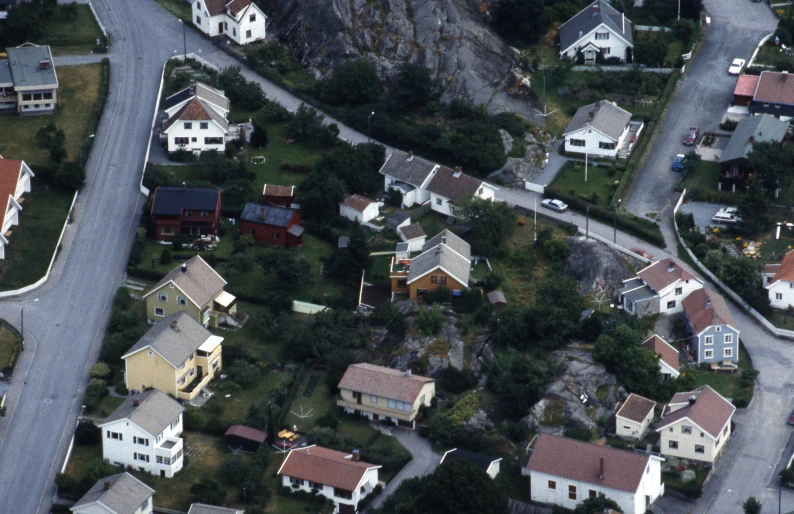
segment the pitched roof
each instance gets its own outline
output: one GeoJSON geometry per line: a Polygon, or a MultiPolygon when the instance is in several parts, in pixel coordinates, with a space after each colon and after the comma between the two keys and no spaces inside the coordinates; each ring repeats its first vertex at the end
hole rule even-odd
{"type": "Polygon", "coordinates": [[[295,186],[289,186],[270,184],[265,184],[263,191],[264,196],[290,197],[294,197],[294,192],[295,186]]]}
{"type": "Polygon", "coordinates": [[[380,173],[417,187],[421,187],[437,165],[420,157],[395,149],[381,168],[380,173]]]}
{"type": "Polygon", "coordinates": [[[239,437],[260,443],[264,443],[267,437],[267,433],[241,424],[235,424],[228,428],[224,435],[228,436],[230,435],[239,437]]]}
{"type": "Polygon", "coordinates": [[[406,239],[410,240],[423,237],[427,237],[426,236],[420,223],[417,222],[400,228],[399,230],[406,239]]]}
{"type": "Polygon", "coordinates": [[[506,299],[504,295],[501,291],[492,291],[487,294],[488,301],[492,304],[506,304],[506,299]]]}
{"type": "Polygon", "coordinates": [[[247,203],[240,217],[241,220],[273,226],[285,228],[289,226],[296,211],[292,209],[274,206],[268,206],[252,203],[247,203]]]}
{"type": "Polygon", "coordinates": [[[426,242],[423,246],[422,251],[426,251],[439,245],[440,244],[444,244],[459,254],[466,258],[471,259],[471,254],[470,245],[464,240],[448,229],[446,229],[441,232],[426,242]]]}
{"type": "Polygon", "coordinates": [[[5,210],[0,213],[0,223],[2,223],[7,212],[8,203],[9,197],[14,197],[22,170],[25,165],[22,160],[4,159],[0,156],[0,204],[5,210]]]}
{"type": "Polygon", "coordinates": [[[408,376],[402,371],[366,363],[358,363],[349,365],[337,388],[355,391],[400,401],[413,403],[418,397],[425,384],[434,382],[434,379],[412,374],[408,376]]]}
{"type": "Polygon", "coordinates": [[[602,100],[589,105],[584,106],[578,109],[563,134],[568,134],[585,128],[589,125],[592,128],[617,141],[620,137],[631,118],[631,113],[606,100],[602,100]]]}
{"type": "Polygon", "coordinates": [[[678,262],[673,259],[663,259],[653,263],[640,271],[636,274],[657,293],[679,280],[685,281],[695,279],[693,275],[682,267],[678,262]]]}
{"type": "Polygon", "coordinates": [[[153,436],[157,436],[166,428],[184,411],[184,407],[178,402],[166,394],[156,389],[151,389],[127,398],[118,408],[98,426],[103,426],[121,420],[128,419],[153,436]],[[134,404],[137,399],[139,406],[134,404]]]}
{"type": "Polygon", "coordinates": [[[230,0],[226,5],[226,7],[231,13],[235,15],[252,4],[251,0],[230,0]]]}
{"type": "Polygon", "coordinates": [[[677,393],[665,407],[663,417],[656,429],[657,432],[670,425],[682,419],[687,418],[711,435],[716,438],[725,425],[731,418],[736,409],[732,404],[709,386],[705,385],[690,392],[677,393]],[[691,406],[689,402],[691,397],[695,397],[695,403],[691,406]]]}
{"type": "Polygon", "coordinates": [[[754,96],[760,76],[743,74],[738,77],[733,94],[736,96],[754,96]]]}
{"type": "Polygon", "coordinates": [[[204,100],[194,97],[178,110],[167,120],[163,126],[163,131],[166,131],[178,121],[207,121],[212,120],[222,127],[224,131],[228,130],[228,121],[208,105],[204,100]]]}
{"type": "Polygon", "coordinates": [[[461,458],[471,462],[484,471],[487,471],[491,464],[502,460],[502,458],[490,456],[483,454],[461,449],[455,449],[445,452],[439,464],[443,464],[447,459],[451,460],[455,458],[461,458]]]}
{"type": "Polygon", "coordinates": [[[742,119],[737,126],[720,155],[719,163],[723,163],[741,158],[747,158],[751,152],[754,143],[783,141],[789,126],[788,122],[784,122],[766,114],[761,114],[742,119]]]}
{"type": "Polygon", "coordinates": [[[455,201],[467,195],[472,195],[476,193],[483,184],[482,180],[474,178],[459,171],[456,171],[446,167],[440,167],[426,188],[431,192],[449,199],[455,201]]]}
{"type": "Polygon", "coordinates": [[[225,12],[226,0],[203,0],[206,5],[208,11],[210,16],[214,16],[226,13],[225,12]]]}
{"type": "Polygon", "coordinates": [[[651,413],[655,407],[656,403],[653,401],[638,395],[631,393],[615,415],[639,423],[643,422],[650,412],[651,413]]]}
{"type": "Polygon", "coordinates": [[[786,253],[769,284],[770,285],[778,281],[794,282],[794,250],[786,253]]]}
{"type": "Polygon", "coordinates": [[[763,273],[766,274],[770,274],[774,275],[778,272],[781,267],[781,264],[766,264],[763,273]]]}
{"type": "Polygon", "coordinates": [[[738,331],[738,327],[733,318],[723,297],[719,294],[713,291],[705,289],[700,289],[691,293],[682,303],[686,316],[696,335],[711,326],[727,325],[738,331]]]}
{"type": "Polygon", "coordinates": [[[654,334],[643,342],[642,346],[654,352],[660,356],[660,360],[664,362],[669,366],[675,370],[680,370],[679,356],[679,352],[662,338],[656,334],[654,334]]]}
{"type": "Polygon", "coordinates": [[[353,461],[351,454],[316,446],[291,450],[278,472],[279,475],[285,475],[327,485],[349,491],[355,491],[368,469],[381,467],[369,463],[358,461],[353,461]]]}
{"type": "Polygon", "coordinates": [[[30,87],[58,87],[58,81],[49,45],[41,46],[27,44],[19,47],[6,49],[9,64],[15,88],[30,87]],[[43,61],[48,61],[50,66],[44,67],[40,66],[43,61]]]}
{"type": "Polygon", "coordinates": [[[409,284],[431,271],[440,267],[460,282],[463,287],[467,287],[469,282],[471,267],[471,260],[454,251],[447,244],[438,244],[412,259],[410,264],[407,281],[409,284]]]}
{"type": "Polygon", "coordinates": [[[134,514],[139,507],[149,498],[153,495],[155,491],[129,473],[125,472],[103,478],[93,485],[72,507],[71,511],[90,504],[99,503],[115,514],[134,514]]]}
{"type": "Polygon", "coordinates": [[[621,13],[615,9],[604,0],[596,0],[559,27],[560,48],[563,52],[573,45],[582,37],[603,23],[633,46],[632,22],[621,13]]]}
{"type": "Polygon", "coordinates": [[[385,223],[388,226],[395,228],[407,220],[410,220],[410,215],[404,212],[398,212],[397,212],[386,220],[385,223]]]}
{"type": "Polygon", "coordinates": [[[13,77],[11,73],[11,69],[9,64],[8,59],[0,59],[0,85],[9,86],[13,86],[13,77]]]}
{"type": "Polygon", "coordinates": [[[217,106],[228,113],[230,106],[230,100],[224,95],[224,91],[214,88],[202,82],[196,82],[183,89],[165,99],[162,108],[166,110],[185,101],[192,97],[196,97],[209,103],[217,106]]]}
{"type": "Polygon", "coordinates": [[[211,211],[215,211],[217,207],[222,190],[218,189],[174,187],[169,187],[159,186],[155,190],[152,202],[151,215],[181,215],[184,210],[211,211]]]}
{"type": "Polygon", "coordinates": [[[528,470],[549,474],[558,477],[598,485],[603,487],[632,493],[637,491],[651,456],[585,442],[549,434],[541,433],[527,465],[528,470]],[[604,458],[604,476],[600,478],[600,458],[604,458]]]}
{"type": "Polygon", "coordinates": [[[348,207],[352,208],[358,212],[362,212],[370,205],[376,202],[358,194],[354,194],[346,197],[341,204],[348,207]]]}
{"type": "Polygon", "coordinates": [[[193,503],[189,509],[188,514],[244,514],[244,510],[241,510],[233,508],[221,507],[215,506],[199,503],[193,503]]]}
{"type": "Polygon", "coordinates": [[[196,304],[201,308],[221,292],[226,284],[225,280],[198,255],[173,269],[147,294],[144,298],[154,293],[162,287],[172,281],[178,287],[196,304]]]}
{"type": "Polygon", "coordinates": [[[211,337],[215,337],[200,323],[185,312],[180,312],[161,320],[154,324],[139,341],[122,356],[122,360],[145,348],[149,347],[160,355],[175,367],[179,367],[205,342],[211,337]]]}
{"type": "Polygon", "coordinates": [[[784,73],[786,72],[763,71],[760,76],[753,100],[760,102],[794,105],[794,74],[784,73]]]}

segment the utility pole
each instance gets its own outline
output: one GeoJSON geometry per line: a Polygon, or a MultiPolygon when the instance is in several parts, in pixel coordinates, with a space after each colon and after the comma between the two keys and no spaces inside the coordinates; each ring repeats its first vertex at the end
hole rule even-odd
{"type": "Polygon", "coordinates": [[[589,239],[589,204],[586,208],[586,239],[589,239]]]}
{"type": "MultiPolygon", "coordinates": [[[[584,181],[587,182],[588,172],[588,154],[585,146],[585,167],[584,181]]],[[[585,138],[587,137],[587,133],[589,132],[589,123],[586,124],[586,129],[585,138]]],[[[585,139],[585,145],[586,145],[587,140],[585,139]]]]}
{"type": "Polygon", "coordinates": [[[537,197],[535,197],[534,202],[534,224],[533,222],[534,237],[533,241],[537,243],[537,197]]]}
{"type": "Polygon", "coordinates": [[[23,348],[24,350],[24,344],[25,340],[24,333],[24,307],[22,307],[21,310],[21,332],[22,338],[23,348]]]}
{"type": "Polygon", "coordinates": [[[622,199],[618,199],[617,203],[614,205],[613,210],[613,243],[616,244],[616,213],[622,199]]]}
{"type": "Polygon", "coordinates": [[[681,4],[681,0],[678,0],[678,12],[677,19],[680,20],[681,4]]]}
{"type": "Polygon", "coordinates": [[[371,119],[375,112],[373,111],[368,117],[368,138],[367,142],[369,143],[370,141],[371,123],[371,119]]]}

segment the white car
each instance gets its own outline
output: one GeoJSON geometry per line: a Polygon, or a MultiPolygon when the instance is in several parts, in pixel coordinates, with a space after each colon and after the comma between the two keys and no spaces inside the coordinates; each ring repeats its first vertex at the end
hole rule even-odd
{"type": "Polygon", "coordinates": [[[728,70],[729,74],[735,75],[739,75],[744,67],[745,63],[745,59],[740,59],[736,58],[738,59],[734,59],[731,65],[728,70]]]}
{"type": "Polygon", "coordinates": [[[553,199],[544,199],[541,203],[543,207],[545,207],[558,212],[563,212],[568,209],[568,205],[563,202],[559,200],[553,199]]]}

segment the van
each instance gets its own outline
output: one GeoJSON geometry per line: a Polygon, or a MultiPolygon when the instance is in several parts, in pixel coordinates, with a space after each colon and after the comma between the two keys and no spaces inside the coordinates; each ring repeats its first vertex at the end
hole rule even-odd
{"type": "Polygon", "coordinates": [[[737,221],[735,214],[729,213],[723,211],[719,211],[711,220],[716,223],[727,224],[735,224],[737,221]]]}

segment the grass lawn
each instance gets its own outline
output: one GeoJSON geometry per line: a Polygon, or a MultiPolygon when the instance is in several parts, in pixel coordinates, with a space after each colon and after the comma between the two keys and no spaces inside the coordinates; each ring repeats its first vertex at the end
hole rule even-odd
{"type": "MultiPolygon", "coordinates": [[[[42,32],[43,36],[36,43],[42,45],[51,45],[53,54],[58,55],[73,53],[87,53],[96,47],[96,40],[104,37],[87,5],[77,5],[77,18],[73,20],[66,19],[59,10],[55,13],[42,32]]],[[[57,70],[60,79],[62,67],[57,70]]]]}
{"type": "Polygon", "coordinates": [[[608,167],[588,165],[587,182],[585,182],[584,171],[585,167],[583,163],[576,163],[568,161],[564,166],[553,182],[553,186],[566,193],[580,195],[592,200],[597,199],[594,203],[606,208],[614,193],[613,184],[621,177],[615,172],[611,177],[607,172],[608,167]]]}
{"type": "Polygon", "coordinates": [[[21,342],[18,337],[4,326],[0,325],[0,370],[11,365],[11,359],[17,352],[17,348],[21,342]]]}
{"type": "Polygon", "coordinates": [[[305,432],[315,425],[316,420],[328,412],[336,409],[336,400],[326,384],[326,373],[313,370],[307,370],[301,383],[285,420],[287,427],[297,426],[299,431],[305,432]],[[306,387],[312,376],[316,376],[316,384],[310,396],[306,396],[306,387]]]}
{"type": "Polygon", "coordinates": [[[66,470],[66,473],[82,479],[89,462],[97,458],[101,459],[103,455],[102,450],[102,443],[86,446],[74,444],[66,470]]]}
{"type": "Polygon", "coordinates": [[[709,385],[715,390],[723,396],[727,398],[735,398],[741,389],[740,380],[742,370],[751,368],[750,359],[743,346],[740,346],[739,365],[739,371],[734,373],[724,372],[706,371],[699,368],[693,368],[691,370],[695,377],[695,388],[705,385],[709,385]]]}
{"type": "Polygon", "coordinates": [[[717,190],[721,167],[718,163],[711,161],[701,161],[695,169],[689,172],[681,183],[681,187],[689,190],[698,189],[706,189],[717,190]]]}
{"type": "Polygon", "coordinates": [[[415,220],[412,219],[412,223],[417,222],[422,226],[422,228],[426,235],[428,240],[434,237],[439,233],[447,228],[445,221],[445,217],[435,212],[431,211],[415,220]]]}
{"type": "Polygon", "coordinates": [[[79,146],[88,135],[91,113],[100,96],[102,64],[96,64],[62,67],[57,70],[60,87],[58,93],[59,99],[57,112],[53,115],[41,116],[0,116],[0,134],[14,134],[14,138],[4,138],[0,143],[4,157],[25,160],[36,172],[35,167],[49,164],[48,152],[35,145],[35,134],[42,127],[52,122],[65,132],[66,139],[65,146],[68,153],[68,160],[77,160],[79,153],[79,146]]]}
{"type": "Polygon", "coordinates": [[[285,374],[281,372],[270,372],[264,371],[255,383],[236,392],[229,393],[225,393],[219,390],[215,390],[215,395],[211,401],[215,403],[223,406],[223,419],[238,422],[242,422],[248,414],[249,406],[264,398],[269,391],[276,386],[285,374]]]}
{"type": "Polygon", "coordinates": [[[389,267],[392,256],[388,255],[376,256],[372,258],[372,265],[367,272],[366,277],[367,282],[378,285],[380,284],[385,285],[389,285],[389,277],[390,271],[389,267]]]}
{"type": "Polygon", "coordinates": [[[184,2],[183,0],[156,0],[161,6],[172,14],[184,21],[190,24],[192,21],[192,10],[191,3],[184,2]]]}
{"type": "Polygon", "coordinates": [[[771,65],[774,66],[779,59],[785,56],[780,47],[774,45],[774,38],[772,38],[769,43],[764,45],[760,50],[757,55],[754,63],[759,64],[771,65]]]}
{"type": "MultiPolygon", "coordinates": [[[[23,210],[20,214],[20,225],[11,228],[13,233],[9,238],[9,244],[6,249],[4,260],[0,261],[0,289],[12,290],[34,283],[46,273],[70,206],[73,195],[52,189],[47,189],[34,177],[31,187],[31,192],[26,194],[23,210]]],[[[8,117],[0,117],[1,120],[8,117]]]]}
{"type": "Polygon", "coordinates": [[[92,417],[106,418],[116,410],[124,401],[125,399],[111,396],[105,396],[100,402],[97,408],[88,414],[92,417]]]}

